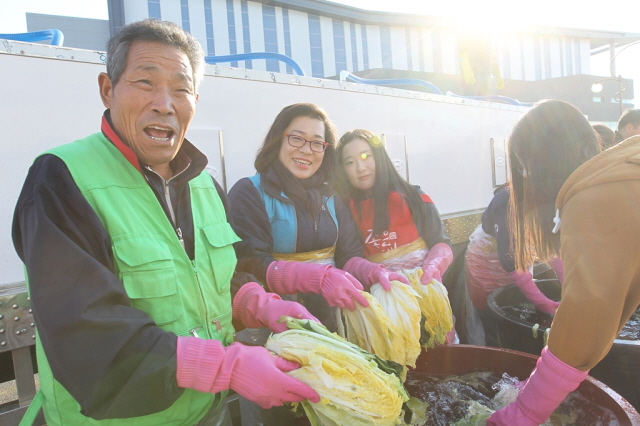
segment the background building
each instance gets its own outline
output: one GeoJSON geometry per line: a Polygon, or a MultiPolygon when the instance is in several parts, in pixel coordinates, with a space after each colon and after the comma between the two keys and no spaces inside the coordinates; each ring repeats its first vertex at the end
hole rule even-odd
{"type": "MultiPolygon", "coordinates": [[[[635,33],[572,29],[553,27],[528,27],[501,33],[487,34],[467,28],[460,28],[448,19],[426,16],[370,11],[319,0],[108,0],[109,20],[104,25],[77,18],[34,16],[28,20],[29,31],[53,27],[58,18],[57,27],[65,33],[65,46],[100,49],[99,44],[125,24],[150,17],[173,21],[198,38],[208,56],[255,52],[272,52],[284,54],[294,59],[308,75],[321,78],[336,78],[343,69],[365,78],[416,78],[430,81],[444,93],[471,94],[464,86],[461,70],[462,34],[471,39],[485,40],[485,55],[475,58],[476,67],[489,67],[492,60],[496,62],[505,87],[498,89],[496,76],[487,76],[487,94],[507,96],[525,102],[532,102],[546,98],[564,99],[575,104],[593,121],[616,123],[621,111],[619,85],[627,88],[622,94],[622,108],[633,108],[633,81],[603,81],[604,90],[597,94],[591,93],[591,85],[604,77],[591,75],[590,58],[592,54],[640,40],[640,35],[635,33]],[[69,21],[67,31],[60,19],[69,21]],[[83,31],[83,36],[74,36],[75,31],[83,31]]],[[[230,66],[293,74],[290,65],[273,60],[247,60],[228,63],[230,66]]],[[[477,46],[469,49],[477,53],[477,46]]]]}
{"type": "Polygon", "coordinates": [[[26,13],[27,27],[29,31],[35,31],[47,29],[59,29],[64,35],[64,46],[79,48],[83,49],[103,51],[106,50],[106,44],[110,36],[110,28],[108,20],[80,18],[33,13],[26,13]]]}

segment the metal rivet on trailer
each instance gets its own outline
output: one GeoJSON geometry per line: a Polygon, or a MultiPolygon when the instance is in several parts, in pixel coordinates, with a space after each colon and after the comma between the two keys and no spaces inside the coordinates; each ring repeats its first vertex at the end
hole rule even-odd
{"type": "Polygon", "coordinates": [[[33,313],[33,310],[31,309],[28,310],[29,313],[33,313]]]}
{"type": "Polygon", "coordinates": [[[4,317],[1,313],[0,315],[0,319],[1,321],[4,317]]]}
{"type": "Polygon", "coordinates": [[[15,318],[14,316],[14,321],[19,321],[20,319],[20,318],[16,316],[15,318]]]}
{"type": "Polygon", "coordinates": [[[5,331],[4,327],[3,329],[0,329],[0,334],[3,334],[5,331]]]}
{"type": "Polygon", "coordinates": [[[30,326],[33,327],[35,326],[35,323],[31,322],[33,323],[30,323],[30,326]]]}
{"type": "Polygon", "coordinates": [[[34,339],[37,337],[34,335],[31,336],[33,340],[34,339]]]}
{"type": "Polygon", "coordinates": [[[22,332],[20,331],[22,330],[19,330],[14,333],[19,336],[22,332]]]}
{"type": "Polygon", "coordinates": [[[1,347],[2,346],[6,346],[7,342],[6,344],[6,341],[2,341],[4,342],[0,342],[1,347]]]}
{"type": "Polygon", "coordinates": [[[30,297],[27,297],[27,301],[30,301],[30,297]]]}
{"type": "Polygon", "coordinates": [[[14,309],[17,309],[19,306],[16,304],[12,305],[13,310],[14,309]]]}

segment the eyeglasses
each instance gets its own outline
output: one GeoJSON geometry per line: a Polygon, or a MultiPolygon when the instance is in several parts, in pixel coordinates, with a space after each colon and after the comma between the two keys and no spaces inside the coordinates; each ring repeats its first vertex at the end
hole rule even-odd
{"type": "Polygon", "coordinates": [[[307,143],[309,143],[311,151],[319,153],[324,152],[329,144],[330,143],[318,140],[314,140],[310,141],[305,139],[300,136],[296,135],[285,135],[289,144],[290,145],[297,148],[301,148],[307,143]]]}

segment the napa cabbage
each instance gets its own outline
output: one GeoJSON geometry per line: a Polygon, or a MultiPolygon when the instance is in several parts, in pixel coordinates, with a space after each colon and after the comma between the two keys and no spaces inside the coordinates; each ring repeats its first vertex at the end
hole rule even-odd
{"type": "Polygon", "coordinates": [[[290,330],[270,336],[265,347],[286,359],[299,363],[301,367],[287,374],[307,384],[317,392],[321,399],[318,403],[303,401],[302,405],[313,426],[389,426],[402,424],[403,404],[409,397],[399,378],[403,367],[391,361],[384,360],[331,333],[323,326],[312,321],[283,317],[290,330]]]}
{"type": "Polygon", "coordinates": [[[415,362],[421,350],[420,341],[421,312],[417,299],[417,293],[409,286],[397,281],[391,281],[391,290],[385,291],[379,283],[371,287],[371,293],[361,292],[369,304],[368,308],[356,304],[354,311],[343,309],[337,318],[338,326],[338,333],[347,340],[372,353],[378,355],[381,359],[391,360],[402,365],[415,367],[415,362]]]}
{"type": "Polygon", "coordinates": [[[398,281],[391,281],[391,289],[387,291],[379,284],[375,284],[370,288],[370,292],[380,304],[382,308],[387,315],[394,331],[394,339],[391,346],[392,350],[391,358],[387,358],[406,366],[415,367],[417,358],[421,351],[420,339],[421,331],[421,312],[418,299],[419,295],[412,287],[398,281]]]}
{"type": "Polygon", "coordinates": [[[404,357],[395,355],[401,351],[400,347],[402,340],[400,335],[401,331],[395,327],[379,301],[372,294],[365,292],[360,292],[367,301],[369,306],[365,307],[355,303],[355,310],[342,309],[341,313],[344,318],[344,324],[342,324],[342,318],[338,317],[338,333],[348,341],[355,344],[361,348],[382,358],[403,364],[404,357]]]}
{"type": "Polygon", "coordinates": [[[424,320],[423,328],[425,332],[422,336],[422,343],[425,348],[431,348],[438,344],[443,345],[446,341],[446,335],[453,327],[453,316],[446,287],[435,279],[425,285],[421,283],[420,279],[423,273],[421,267],[413,270],[403,270],[402,272],[409,280],[413,288],[419,294],[418,301],[424,320]]]}

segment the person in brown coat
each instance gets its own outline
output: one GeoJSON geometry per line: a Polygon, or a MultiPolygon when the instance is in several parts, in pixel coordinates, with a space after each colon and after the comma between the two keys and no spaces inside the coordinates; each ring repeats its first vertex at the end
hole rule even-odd
{"type": "Polygon", "coordinates": [[[533,249],[543,261],[558,253],[563,260],[565,277],[561,301],[549,334],[548,346],[544,348],[535,369],[521,390],[515,402],[493,414],[487,425],[537,425],[546,421],[555,409],[586,377],[590,369],[606,356],[618,334],[640,303],[640,208],[640,136],[633,137],[599,154],[599,145],[595,133],[580,111],[566,102],[551,100],[540,103],[525,114],[516,125],[510,137],[509,151],[513,184],[512,210],[516,237],[515,254],[517,267],[530,263],[533,249]]]}

